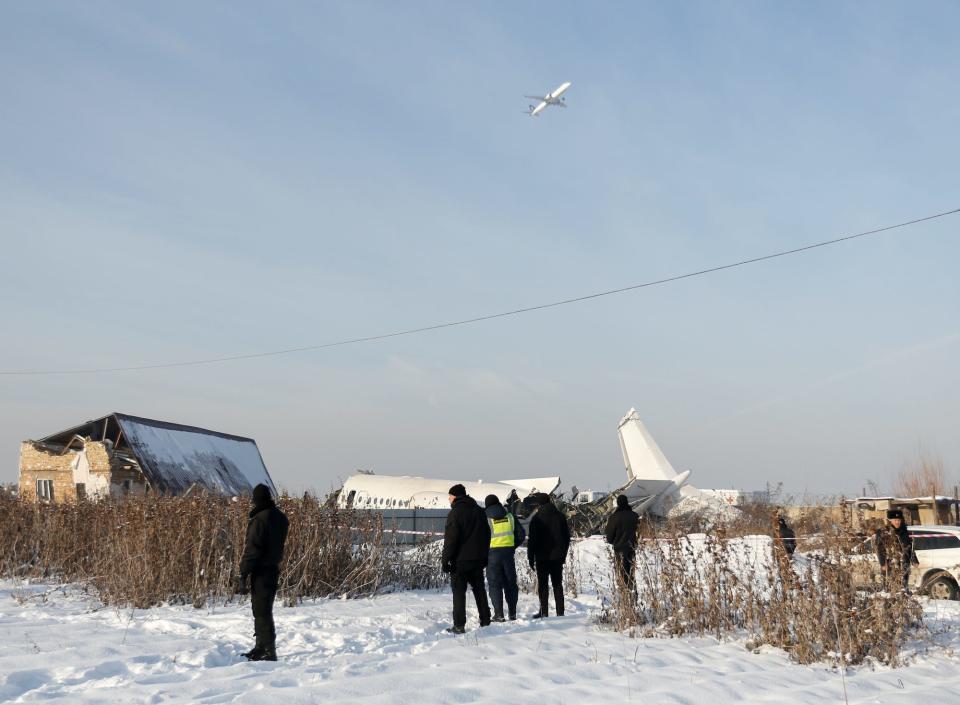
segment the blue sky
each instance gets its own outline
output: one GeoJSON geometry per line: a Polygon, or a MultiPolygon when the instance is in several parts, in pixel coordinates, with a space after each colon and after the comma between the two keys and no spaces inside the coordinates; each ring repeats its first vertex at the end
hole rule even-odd
{"type": "MultiPolygon", "coordinates": [[[[479,315],[664,277],[960,207],[956,28],[960,10],[952,3],[663,3],[303,4],[59,2],[0,5],[0,209],[2,370],[150,364],[320,343],[479,315]],[[568,109],[526,119],[524,93],[545,91],[571,80],[568,109]]],[[[782,481],[788,493],[856,492],[871,478],[884,485],[921,444],[955,471],[960,463],[960,286],[957,282],[960,215],[855,243],[541,313],[371,344],[212,366],[105,375],[0,378],[0,481],[16,480],[18,443],[114,410],[254,436],[278,484],[326,491],[354,469],[488,479],[557,474],[569,485],[615,487],[624,477],[614,430],[621,415],[634,405],[675,465],[700,486],[757,488],[782,481]]]]}

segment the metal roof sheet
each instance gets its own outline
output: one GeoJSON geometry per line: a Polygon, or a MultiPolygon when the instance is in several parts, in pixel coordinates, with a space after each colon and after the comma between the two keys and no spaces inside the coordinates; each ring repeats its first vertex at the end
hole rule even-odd
{"type": "Polygon", "coordinates": [[[196,486],[221,494],[237,495],[249,493],[256,484],[265,484],[275,493],[275,488],[256,445],[252,439],[186,426],[136,417],[117,413],[115,417],[150,484],[158,491],[178,494],[196,486]]]}

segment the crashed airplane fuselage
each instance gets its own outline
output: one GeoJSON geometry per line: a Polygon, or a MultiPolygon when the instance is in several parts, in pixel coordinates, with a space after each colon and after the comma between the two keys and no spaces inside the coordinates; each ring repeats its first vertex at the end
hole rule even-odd
{"type": "Polygon", "coordinates": [[[410,509],[449,509],[448,490],[454,484],[463,484],[469,495],[481,503],[487,495],[496,495],[505,505],[513,496],[521,500],[534,492],[552,493],[560,485],[560,477],[550,477],[507,480],[492,482],[437,479],[409,476],[381,476],[368,473],[358,473],[349,477],[344,484],[337,499],[338,507],[347,508],[377,510],[410,509]]]}
{"type": "Polygon", "coordinates": [[[690,471],[677,473],[642,422],[633,408],[619,421],[618,434],[628,481],[621,487],[595,502],[575,505],[571,513],[571,518],[583,534],[601,531],[606,519],[614,509],[617,495],[625,495],[636,512],[659,518],[695,514],[708,519],[732,518],[737,512],[726,498],[724,491],[699,489],[688,484],[690,471]]]}
{"type": "Polygon", "coordinates": [[[639,513],[646,511],[658,516],[663,516],[680,500],[682,490],[697,491],[686,485],[691,471],[676,472],[642,422],[635,409],[631,409],[618,424],[618,435],[627,475],[627,483],[612,495],[626,495],[635,511],[639,513]]]}
{"type": "MultiPolygon", "coordinates": [[[[626,495],[637,513],[665,517],[675,508],[683,510],[681,503],[709,510],[716,501],[708,491],[701,491],[687,484],[691,472],[677,473],[642,422],[635,410],[631,409],[619,422],[618,435],[626,471],[626,483],[618,489],[594,501],[572,505],[568,512],[578,529],[585,533],[596,532],[613,509],[618,495],[626,495]]],[[[337,496],[336,503],[341,508],[377,511],[393,519],[403,519],[411,515],[418,516],[415,510],[449,510],[448,491],[453,484],[464,484],[468,494],[481,504],[487,495],[496,495],[505,506],[512,507],[537,492],[552,494],[559,488],[560,478],[556,476],[488,482],[403,476],[382,476],[360,471],[348,478],[337,496]]]]}

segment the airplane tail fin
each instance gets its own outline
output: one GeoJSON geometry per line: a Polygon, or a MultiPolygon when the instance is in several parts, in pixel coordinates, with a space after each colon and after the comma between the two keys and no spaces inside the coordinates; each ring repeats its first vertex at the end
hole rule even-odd
{"type": "Polygon", "coordinates": [[[677,481],[678,474],[674,469],[641,421],[635,409],[631,409],[620,422],[618,430],[619,439],[628,478],[628,481],[661,480],[677,481]]]}

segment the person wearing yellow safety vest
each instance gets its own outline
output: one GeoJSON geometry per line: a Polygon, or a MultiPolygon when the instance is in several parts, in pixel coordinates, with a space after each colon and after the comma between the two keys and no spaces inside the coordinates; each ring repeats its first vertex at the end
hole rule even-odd
{"type": "Polygon", "coordinates": [[[486,514],[491,533],[490,547],[486,574],[491,605],[494,613],[492,622],[505,622],[503,606],[505,596],[510,620],[515,620],[519,593],[516,572],[514,555],[516,548],[522,544],[526,536],[524,528],[512,513],[507,512],[496,495],[490,494],[485,499],[486,514]]]}

